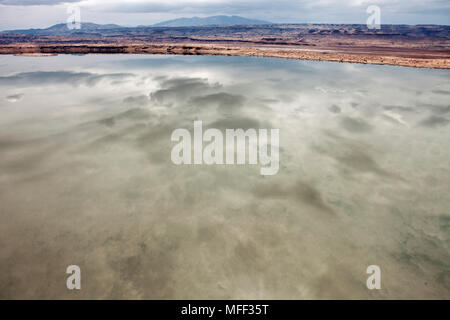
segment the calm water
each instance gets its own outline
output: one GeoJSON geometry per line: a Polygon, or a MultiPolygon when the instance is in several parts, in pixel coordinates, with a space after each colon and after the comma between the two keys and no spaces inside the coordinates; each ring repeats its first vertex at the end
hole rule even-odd
{"type": "Polygon", "coordinates": [[[236,299],[371,298],[450,298],[450,71],[241,57],[93,56],[0,57],[0,298],[231,298],[236,299]],[[192,129],[194,120],[202,120],[205,126],[221,128],[280,128],[280,170],[276,176],[261,176],[257,165],[177,166],[170,161],[172,131],[177,128],[192,129]],[[66,266],[73,264],[81,266],[82,291],[66,290],[66,266]],[[377,264],[381,269],[382,290],[366,289],[366,267],[377,264]]]}

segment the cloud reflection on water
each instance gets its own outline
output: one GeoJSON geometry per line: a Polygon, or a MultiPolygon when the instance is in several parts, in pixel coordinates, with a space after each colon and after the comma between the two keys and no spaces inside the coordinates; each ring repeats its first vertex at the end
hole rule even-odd
{"type": "Polygon", "coordinates": [[[79,264],[86,276],[77,298],[300,298],[449,298],[449,236],[450,174],[448,164],[450,158],[448,96],[442,93],[450,88],[448,71],[235,57],[99,56],[46,58],[8,57],[10,70],[0,77],[3,98],[0,121],[0,242],[5,245],[0,253],[0,298],[75,298],[64,287],[66,265],[79,264]],[[194,120],[203,120],[205,128],[280,128],[280,172],[274,177],[261,177],[255,166],[174,166],[170,160],[172,130],[179,128],[191,128],[194,120]],[[381,265],[384,290],[375,292],[365,289],[366,267],[371,264],[381,265]],[[5,99],[23,91],[25,98],[8,105],[5,99]],[[71,62],[61,69],[62,61],[71,62]]]}

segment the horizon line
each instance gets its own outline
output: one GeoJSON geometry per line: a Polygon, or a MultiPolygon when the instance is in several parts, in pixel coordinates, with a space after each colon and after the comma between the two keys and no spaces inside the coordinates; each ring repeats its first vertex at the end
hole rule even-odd
{"type": "MultiPolygon", "coordinates": [[[[363,23],[346,23],[324,22],[273,22],[254,24],[213,24],[197,25],[175,26],[155,26],[156,24],[161,23],[166,21],[164,21],[153,24],[147,25],[139,25],[129,26],[121,25],[114,23],[107,23],[85,22],[80,22],[80,24],[93,24],[102,26],[107,25],[115,25],[121,28],[136,28],[140,27],[157,28],[171,28],[194,27],[222,26],[256,25],[254,26],[261,25],[361,25],[363,26],[367,24],[363,23]]],[[[386,25],[385,26],[441,26],[449,27],[450,24],[421,23],[417,24],[397,23],[384,23],[380,26],[386,25]]],[[[25,30],[43,30],[59,25],[67,24],[67,22],[60,22],[49,26],[49,27],[34,28],[32,27],[27,28],[9,29],[0,29],[0,32],[8,31],[25,30]]],[[[176,20],[175,18],[171,20],[165,20],[168,21],[176,20]]],[[[250,19],[253,20],[259,20],[257,19],[250,19]]]]}

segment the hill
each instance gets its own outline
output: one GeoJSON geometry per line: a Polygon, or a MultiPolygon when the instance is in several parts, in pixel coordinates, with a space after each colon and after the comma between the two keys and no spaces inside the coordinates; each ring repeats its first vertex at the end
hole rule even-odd
{"type": "Polygon", "coordinates": [[[193,26],[219,25],[248,25],[267,24],[271,24],[271,22],[260,20],[250,19],[238,16],[231,16],[220,15],[216,16],[204,17],[180,18],[161,22],[153,25],[153,26],[158,27],[170,27],[193,26]]]}
{"type": "Polygon", "coordinates": [[[60,23],[47,28],[41,29],[31,29],[15,30],[11,30],[1,31],[4,33],[15,33],[19,34],[40,35],[60,35],[78,33],[93,33],[98,32],[115,29],[124,28],[120,26],[115,24],[106,24],[104,25],[92,23],[81,23],[81,29],[69,29],[66,23],[60,23]]]}

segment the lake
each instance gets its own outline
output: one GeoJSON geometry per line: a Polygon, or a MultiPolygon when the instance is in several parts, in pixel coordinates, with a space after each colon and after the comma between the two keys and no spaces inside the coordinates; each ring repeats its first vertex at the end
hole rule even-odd
{"type": "Polygon", "coordinates": [[[0,299],[301,299],[450,299],[450,71],[442,70],[244,57],[98,55],[47,57],[0,56],[0,299]],[[192,131],[194,121],[202,121],[204,128],[231,129],[279,129],[279,169],[275,175],[260,175],[260,165],[176,165],[171,160],[172,132],[179,127],[192,131]],[[66,289],[66,267],[77,264],[81,269],[81,291],[66,289]],[[367,267],[373,265],[381,267],[381,290],[367,289],[367,267]]]}

